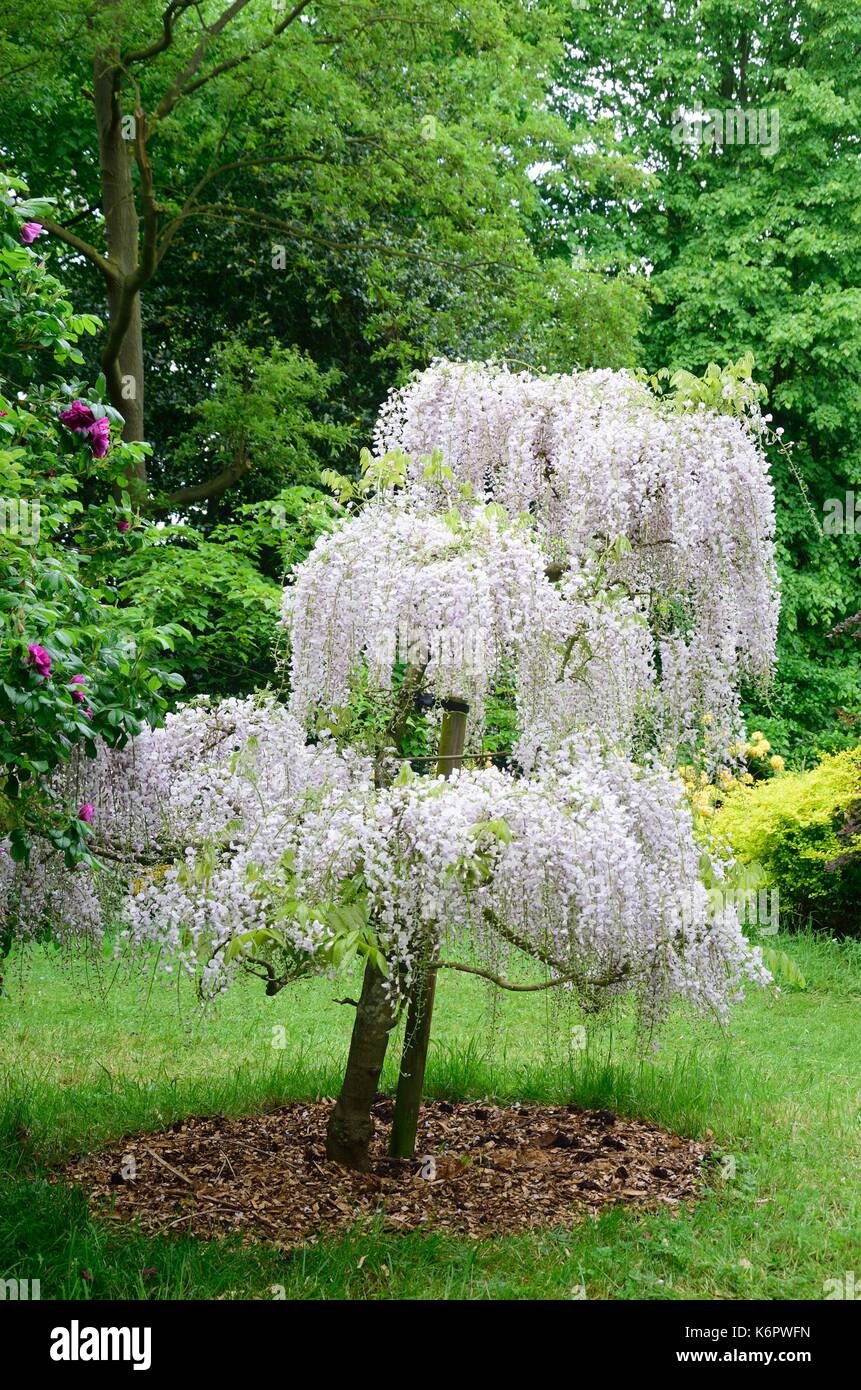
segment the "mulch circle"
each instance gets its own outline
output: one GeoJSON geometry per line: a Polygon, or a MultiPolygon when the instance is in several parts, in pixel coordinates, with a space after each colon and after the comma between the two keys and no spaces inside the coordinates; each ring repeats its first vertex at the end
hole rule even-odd
{"type": "Polygon", "coordinates": [[[115,1220],[134,1220],[148,1232],[181,1231],[209,1238],[232,1234],[289,1248],[382,1216],[384,1230],[407,1232],[421,1228],[477,1237],[574,1224],[585,1215],[618,1203],[644,1208],[677,1207],[702,1194],[708,1145],[668,1133],[649,1123],[576,1107],[429,1101],[423,1105],[415,1160],[395,1160],[385,1157],[392,1101],[381,1096],[374,1107],[377,1122],[371,1173],[355,1174],[325,1159],[325,1130],[332,1102],[295,1102],[270,1112],[237,1118],[191,1117],[163,1132],[128,1138],[103,1151],[81,1157],[59,1175],[87,1188],[93,1209],[115,1220]]]}

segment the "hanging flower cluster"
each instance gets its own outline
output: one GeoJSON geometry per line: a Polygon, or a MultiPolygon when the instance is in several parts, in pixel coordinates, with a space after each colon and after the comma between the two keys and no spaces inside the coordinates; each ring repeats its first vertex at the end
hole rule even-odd
{"type": "Polygon", "coordinates": [[[778,611],[773,500],[766,461],[755,432],[736,417],[702,409],[680,414],[663,409],[646,387],[624,371],[536,377],[493,366],[439,362],[387,399],[375,432],[378,452],[399,449],[412,458],[406,489],[417,506],[462,507],[465,484],[470,497],[498,501],[510,514],[530,513],[546,546],[561,562],[579,570],[598,551],[607,555],[606,579],[645,604],[663,687],[663,741],[675,747],[702,738],[706,712],[711,715],[711,752],[716,760],[743,734],[736,690],[743,679],[766,681],[772,669],[778,611]],[[428,470],[426,460],[439,450],[446,469],[428,470]]]}
{"type": "Polygon", "coordinates": [[[331,752],[304,747],[295,725],[282,715],[282,738],[272,745],[298,762],[276,805],[259,794],[272,756],[256,743],[237,758],[187,766],[180,819],[199,795],[208,803],[213,778],[227,780],[244,813],[184,850],[180,859],[140,877],[127,907],[128,938],[142,947],[154,943],[210,993],[224,989],[239,968],[277,957],[305,971],[331,969],[339,924],[330,904],[353,902],[389,964],[389,988],[398,997],[405,995],[429,945],[450,961],[461,952],[497,973],[514,972],[529,958],[542,976],[569,987],[584,1006],[598,1010],[622,993],[634,997],[642,1026],[658,1024],[675,996],[723,1018],[745,979],[766,980],[759,953],[744,940],[733,908],[717,912],[699,877],[699,852],[680,781],[657,763],[643,769],[604,750],[596,737],[568,741],[528,779],[490,768],[460,772],[451,779],[409,776],[380,791],[362,767],[350,767],[331,752]]]}
{"type": "MultiPolygon", "coordinates": [[[[230,851],[231,837],[259,856],[273,825],[281,824],[310,788],[316,794],[329,784],[361,784],[366,775],[361,759],[326,744],[311,746],[293,717],[273,699],[254,697],[214,704],[202,697],[167,717],[164,727],[145,730],[120,750],[98,741],[94,760],[78,754],[56,773],[56,792],[93,828],[92,849],[102,868],[65,869],[60,856],[40,849],[27,865],[14,862],[5,844],[0,859],[0,929],[26,939],[48,925],[64,941],[83,935],[93,940],[100,931],[100,921],[116,915],[130,890],[132,909],[139,893],[156,881],[170,887],[186,869],[230,851]],[[273,820],[267,832],[260,818],[262,806],[273,820]]],[[[220,909],[229,934],[232,913],[243,921],[243,889],[239,885],[233,898],[223,900],[220,909]]],[[[171,946],[179,947],[182,929],[172,935],[172,919],[163,918],[171,946]]]]}
{"type": "MultiPolygon", "coordinates": [[[[187,973],[209,994],[224,989],[239,969],[261,974],[272,993],[301,972],[332,969],[359,948],[384,962],[393,996],[403,998],[430,950],[448,967],[465,947],[495,975],[527,967],[568,988],[590,1009],[630,994],[645,1028],[659,1023],[674,996],[723,1017],[746,979],[766,979],[759,952],[746,943],[732,907],[717,912],[700,876],[701,857],[681,779],[652,755],[708,740],[716,760],[741,736],[737,689],[741,676],[763,674],[771,662],[776,611],[770,487],[757,443],[740,422],[703,412],[670,417],[624,372],[541,378],[443,362],[388,400],[376,443],[410,453],[402,489],[376,498],[320,539],[285,591],[283,619],[290,638],[290,708],[267,698],[192,703],[118,752],[106,748],[63,769],[64,793],[85,812],[95,851],[127,889],[123,943],[187,973]],[[435,695],[468,700],[476,734],[493,681],[514,671],[518,712],[517,772],[482,767],[443,778],[405,773],[381,787],[378,765],[326,734],[361,682],[370,695],[391,693],[397,665],[412,669],[435,695]]],[[[95,889],[85,870],[66,876],[78,898],[55,886],[51,910],[95,917],[79,898],[95,889]]],[[[14,913],[23,914],[21,870],[0,856],[0,884],[14,913]]],[[[30,921],[49,905],[46,895],[25,908],[30,921]]]]}
{"type": "Polygon", "coordinates": [[[555,630],[563,634],[541,679],[518,683],[517,700],[519,735],[514,748],[515,759],[524,771],[532,770],[542,752],[550,753],[577,731],[599,732],[608,746],[633,754],[646,752],[653,746],[657,727],[661,724],[661,695],[657,682],[653,641],[643,600],[629,598],[621,589],[603,590],[588,569],[568,571],[561,582],[555,630]]]}
{"type": "Polygon", "coordinates": [[[359,669],[365,670],[372,688],[389,690],[397,661],[424,671],[425,685],[440,696],[457,696],[468,701],[478,724],[488,689],[507,659],[516,661],[522,688],[532,690],[544,683],[564,633],[564,612],[558,590],[546,576],[547,557],[528,526],[508,524],[500,508],[479,506],[442,515],[411,507],[405,499],[375,502],[320,539],[284,594],[283,616],[291,639],[291,709],[300,721],[311,724],[317,710],[334,711],[347,704],[359,669]]]}

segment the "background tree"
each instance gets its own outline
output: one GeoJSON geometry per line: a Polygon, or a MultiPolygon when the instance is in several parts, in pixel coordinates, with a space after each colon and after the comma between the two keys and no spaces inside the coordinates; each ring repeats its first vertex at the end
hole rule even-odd
{"type": "Polygon", "coordinates": [[[857,139],[861,99],[861,14],[837,0],[801,0],[763,5],[752,0],[681,0],[669,9],[659,0],[595,0],[571,10],[568,59],[556,101],[581,141],[614,131],[617,149],[649,174],[637,201],[620,200],[616,189],[591,193],[561,171],[550,193],[561,218],[583,226],[588,253],[636,263],[647,270],[651,308],[642,347],[650,367],[692,368],[754,352],[757,375],[767,386],[775,425],[798,444],[791,457],[771,451],[780,522],[778,542],[783,589],[777,684],[769,705],[752,705],[779,745],[808,755],[819,743],[838,747],[854,737],[849,716],[861,709],[861,683],[850,634],[830,635],[835,623],[857,610],[861,599],[859,534],[822,535],[825,500],[842,499],[859,483],[858,433],[861,374],[861,249],[857,139]],[[753,112],[756,143],[735,139],[735,124],[697,122],[698,141],[686,140],[681,115],[697,105],[703,113],[753,112]]]}
{"type": "MultiPolygon", "coordinates": [[[[47,6],[9,17],[2,116],[6,142],[35,188],[57,199],[57,215],[45,221],[50,233],[97,271],[109,301],[110,321],[101,361],[128,439],[149,436],[151,412],[144,413],[146,361],[160,360],[163,392],[176,391],[170,377],[194,376],[195,403],[212,382],[211,345],[226,336],[238,317],[251,327],[251,347],[275,335],[319,355],[324,372],[345,359],[344,347],[332,350],[347,324],[350,356],[375,359],[384,379],[437,351],[506,345],[507,350],[549,351],[559,328],[567,352],[619,355],[629,351],[637,304],[624,286],[610,287],[603,316],[604,278],[571,270],[570,255],[555,260],[545,283],[534,241],[544,212],[532,171],[569,144],[564,125],[547,111],[544,99],[557,57],[565,6],[554,0],[527,7],[504,0],[465,6],[312,0],[284,6],[245,0],[227,4],[79,2],[61,14],[47,6]],[[174,263],[177,290],[151,318],[147,300],[174,263]],[[240,272],[230,308],[219,291],[227,270],[240,272]],[[192,326],[206,301],[203,335],[192,326]]],[[[230,480],[221,469],[194,486],[218,496],[230,480]]],[[[184,503],[181,484],[166,476],[168,506],[184,503]]]]}

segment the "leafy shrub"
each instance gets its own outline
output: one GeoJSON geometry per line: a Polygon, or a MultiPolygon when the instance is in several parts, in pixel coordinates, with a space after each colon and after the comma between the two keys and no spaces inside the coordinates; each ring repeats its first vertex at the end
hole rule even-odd
{"type": "Polygon", "coordinates": [[[768,884],[779,889],[781,909],[801,918],[810,917],[815,926],[844,933],[861,934],[861,747],[824,757],[816,767],[799,774],[787,773],[731,792],[714,817],[715,832],[727,838],[736,856],[745,863],[761,863],[768,884]]]}
{"type": "Polygon", "coordinates": [[[51,777],[77,746],[94,757],[99,739],[117,747],[139,732],[144,722],[157,722],[167,705],[163,689],[182,685],[181,679],[157,665],[160,652],[169,648],[177,626],[153,627],[148,621],[134,622],[118,603],[111,576],[119,555],[137,543],[126,485],[144,446],[125,444],[118,437],[119,414],[103,402],[104,377],[92,389],[72,374],[84,363],[77,341],[94,330],[97,320],[74,313],[61,283],[45,268],[41,244],[22,244],[22,227],[37,228],[38,203],[0,204],[0,849],[18,861],[28,861],[34,840],[47,839],[70,867],[87,856],[90,808],[64,804],[51,777]]]}

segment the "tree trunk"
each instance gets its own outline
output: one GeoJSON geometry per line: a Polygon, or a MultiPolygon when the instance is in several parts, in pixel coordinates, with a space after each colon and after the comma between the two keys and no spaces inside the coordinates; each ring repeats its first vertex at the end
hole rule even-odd
{"type": "MultiPolygon", "coordinates": [[[[433,941],[429,941],[414,984],[409,1004],[390,1144],[390,1154],[394,1157],[412,1157],[414,1150],[428,1053],[437,974],[433,941]]],[[[468,707],[463,701],[450,701],[443,720],[438,755],[437,774],[447,778],[462,763],[468,707]]]]}
{"type": "MultiPolygon", "coordinates": [[[[121,270],[120,279],[108,278],[109,331],[102,358],[111,404],[122,413],[125,423],[122,437],[130,442],[144,439],[144,373],[140,293],[130,289],[131,278],[139,269],[139,222],[132,171],[136,115],[123,117],[120,100],[120,70],[115,52],[100,52],[94,61],[94,99],[99,151],[102,203],[109,260],[121,270]]],[[[136,472],[140,485],[146,485],[146,465],[142,460],[136,472]]]]}
{"type": "Polygon", "coordinates": [[[371,1111],[385,1057],[390,1032],[396,1020],[382,974],[369,962],[365,969],[362,992],[357,1010],[343,1086],[330,1118],[327,1134],[327,1158],[357,1171],[367,1171],[370,1165],[369,1146],[375,1129],[371,1111]]]}
{"type": "MultiPolygon", "coordinates": [[[[368,962],[365,969],[362,992],[356,1012],[348,1060],[341,1092],[331,1115],[327,1132],[327,1156],[332,1160],[359,1171],[367,1171],[370,1165],[369,1146],[375,1129],[371,1110],[377,1090],[391,1030],[395,1022],[395,1013],[385,988],[384,976],[368,962]]],[[[399,749],[408,717],[421,686],[424,668],[411,666],[407,669],[397,705],[383,743],[386,750],[399,749]]],[[[383,787],[386,779],[381,756],[375,776],[376,786],[383,787]]]]}

